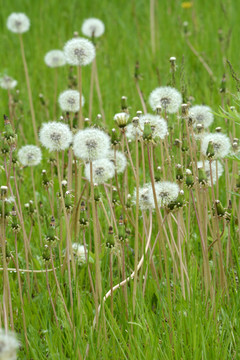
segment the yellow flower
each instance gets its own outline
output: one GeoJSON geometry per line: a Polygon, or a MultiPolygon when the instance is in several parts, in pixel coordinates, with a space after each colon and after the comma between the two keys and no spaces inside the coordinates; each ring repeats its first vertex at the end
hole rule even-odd
{"type": "Polygon", "coordinates": [[[188,9],[192,7],[193,3],[191,2],[182,2],[181,7],[184,9],[188,9]]]}

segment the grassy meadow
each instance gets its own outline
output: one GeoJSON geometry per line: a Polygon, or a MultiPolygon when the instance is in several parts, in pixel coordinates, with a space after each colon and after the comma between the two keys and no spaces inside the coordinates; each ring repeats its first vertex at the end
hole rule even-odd
{"type": "MultiPolygon", "coordinates": [[[[240,133],[240,92],[239,41],[240,2],[232,0],[220,1],[138,0],[86,1],[0,0],[1,61],[0,78],[7,74],[17,80],[17,86],[10,90],[0,88],[1,127],[0,176],[1,195],[0,202],[0,234],[1,238],[0,267],[0,328],[14,332],[19,340],[18,359],[146,359],[207,360],[240,358],[240,298],[239,294],[240,258],[240,150],[238,140],[240,133]],[[109,135],[115,155],[118,150],[126,155],[127,165],[123,173],[115,173],[103,183],[95,186],[91,173],[92,161],[76,158],[71,145],[65,150],[50,152],[35,139],[28,91],[18,35],[8,30],[5,23],[12,12],[24,12],[32,22],[29,31],[22,34],[38,134],[43,124],[54,120],[69,125],[73,134],[93,126],[109,135]],[[81,67],[65,65],[57,68],[49,68],[44,61],[45,54],[52,49],[62,49],[67,41],[77,35],[87,38],[81,32],[82,22],[91,16],[101,19],[105,26],[105,33],[96,40],[96,58],[93,63],[81,67]],[[164,109],[156,110],[168,125],[168,133],[162,140],[152,138],[154,129],[145,124],[141,133],[129,142],[124,128],[113,116],[117,113],[124,113],[139,126],[140,111],[155,114],[149,103],[149,95],[156,87],[172,86],[181,92],[183,105],[173,114],[164,109]],[[223,174],[215,180],[217,149],[208,144],[207,152],[201,152],[203,131],[214,133],[226,134],[232,146],[227,155],[218,157],[223,174]],[[57,100],[60,93],[70,88],[78,91],[81,87],[86,103],[77,113],[67,113],[60,108],[57,100]],[[209,128],[197,130],[191,119],[190,108],[195,105],[208,105],[214,114],[214,120],[209,128]],[[159,181],[168,181],[179,185],[179,195],[160,207],[154,194],[159,181]],[[17,154],[20,148],[28,144],[40,146],[43,160],[36,166],[24,166],[17,154]],[[153,206],[146,209],[142,205],[141,191],[145,183],[149,184],[153,206]],[[209,175],[197,166],[199,160],[210,163],[209,175]],[[84,250],[80,255],[72,244],[80,244],[84,250]],[[84,167],[90,166],[89,180],[84,167]],[[176,58],[171,66],[170,57],[176,58]]],[[[2,355],[0,339],[0,359],[16,359],[2,355]]]]}

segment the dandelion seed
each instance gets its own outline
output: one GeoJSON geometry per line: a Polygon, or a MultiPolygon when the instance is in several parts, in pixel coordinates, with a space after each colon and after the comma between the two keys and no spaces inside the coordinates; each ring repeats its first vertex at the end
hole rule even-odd
{"type": "MultiPolygon", "coordinates": [[[[62,111],[73,112],[78,112],[80,107],[80,100],[79,102],[80,95],[78,91],[76,90],[67,90],[63,92],[62,92],[59,97],[58,100],[60,107],[62,111]]],[[[82,94],[82,107],[84,104],[84,98],[82,94]]]]}
{"type": "Polygon", "coordinates": [[[214,151],[214,158],[223,158],[228,155],[231,149],[231,145],[230,140],[225,134],[219,133],[208,133],[210,134],[205,134],[202,138],[201,148],[201,152],[206,156],[206,153],[208,148],[209,142],[212,142],[213,147],[214,151]]]}
{"type": "Polygon", "coordinates": [[[89,18],[85,20],[84,21],[82,27],[82,32],[85,36],[92,37],[99,37],[104,34],[105,28],[104,24],[100,19],[94,18],[89,18]]]}
{"type": "Polygon", "coordinates": [[[30,27],[30,21],[28,17],[23,13],[11,13],[7,20],[7,27],[11,32],[16,33],[23,33],[28,31],[30,27]]]}
{"type": "Polygon", "coordinates": [[[114,150],[111,150],[108,155],[108,159],[114,163],[117,173],[121,173],[124,172],[125,169],[127,164],[126,156],[121,152],[120,151],[116,151],[116,154],[114,150]],[[116,156],[116,164],[115,161],[115,154],[116,156]]]}
{"type": "Polygon", "coordinates": [[[85,161],[93,161],[102,158],[107,158],[108,153],[110,149],[110,138],[104,131],[94,128],[87,128],[89,129],[80,130],[74,137],[73,146],[73,150],[76,157],[80,158],[85,161]]]}
{"type": "Polygon", "coordinates": [[[161,105],[162,109],[169,113],[176,113],[181,105],[182,101],[182,97],[179,91],[174,88],[167,86],[165,87],[159,87],[152,91],[149,97],[149,102],[151,107],[154,111],[161,105]]]}
{"type": "Polygon", "coordinates": [[[95,57],[95,48],[92,42],[86,39],[82,38],[73,38],[66,43],[64,47],[64,52],[67,63],[71,65],[82,66],[83,66],[87,65],[91,63],[95,57]]]}
{"type": "MultiPolygon", "coordinates": [[[[113,162],[107,159],[100,159],[92,162],[93,178],[93,183],[98,185],[104,183],[113,177],[115,173],[115,168],[113,162]]],[[[91,180],[90,173],[90,163],[87,163],[85,167],[85,175],[87,179],[90,183],[91,180]]]]}
{"type": "Polygon", "coordinates": [[[158,205],[160,207],[166,206],[177,199],[180,189],[178,185],[175,183],[167,181],[163,181],[161,182],[157,182],[155,185],[155,189],[157,197],[158,205]]]}
{"type": "Polygon", "coordinates": [[[4,334],[6,333],[2,330],[0,330],[0,360],[16,360],[17,358],[17,352],[19,345],[19,343],[14,334],[12,333],[4,334]]]}
{"type": "Polygon", "coordinates": [[[50,151],[58,151],[67,149],[70,145],[72,141],[72,133],[70,130],[69,126],[63,123],[54,121],[52,122],[44,123],[41,128],[40,133],[39,135],[41,144],[50,151]]]}
{"type": "Polygon", "coordinates": [[[1,78],[0,79],[0,86],[1,88],[9,90],[14,88],[15,86],[16,88],[17,82],[17,81],[11,77],[6,75],[5,75],[1,78]]]}
{"type": "Polygon", "coordinates": [[[52,50],[45,54],[44,60],[47,66],[48,66],[52,68],[63,66],[67,63],[66,62],[65,56],[63,51],[59,50],[52,50]]]}
{"type": "MultiPolygon", "coordinates": [[[[148,184],[144,184],[142,188],[141,186],[139,189],[139,206],[142,211],[151,210],[155,208],[154,200],[153,195],[152,187],[150,183],[146,183],[148,184]]],[[[136,201],[137,191],[135,187],[132,203],[136,204],[136,201]]]]}
{"type": "MultiPolygon", "coordinates": [[[[215,184],[217,180],[217,179],[221,177],[224,171],[224,169],[220,161],[217,161],[217,165],[216,166],[216,161],[211,162],[212,176],[213,184],[215,184]]],[[[208,184],[211,185],[211,178],[210,169],[210,165],[208,160],[205,160],[204,163],[205,174],[206,174],[208,180],[208,184]]],[[[197,164],[198,169],[201,168],[203,168],[203,163],[202,161],[198,161],[197,164]]]]}
{"type": "Polygon", "coordinates": [[[24,166],[34,166],[38,165],[41,161],[42,157],[41,149],[37,146],[33,145],[28,145],[21,147],[19,151],[18,152],[18,158],[20,163],[24,166]]]}
{"type": "Polygon", "coordinates": [[[195,127],[196,128],[198,124],[204,125],[203,126],[204,128],[208,128],[212,123],[214,119],[211,108],[207,106],[203,105],[198,105],[191,107],[189,110],[189,116],[192,120],[193,127],[195,127]]]}

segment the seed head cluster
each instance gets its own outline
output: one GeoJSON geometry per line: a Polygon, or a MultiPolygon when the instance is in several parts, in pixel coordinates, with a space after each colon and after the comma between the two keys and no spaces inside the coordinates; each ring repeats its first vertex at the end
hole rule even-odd
{"type": "Polygon", "coordinates": [[[89,18],[85,20],[84,21],[82,27],[82,32],[85,36],[90,37],[98,37],[102,36],[105,30],[105,28],[104,24],[100,19],[94,18],[89,18]]]}
{"type": "MultiPolygon", "coordinates": [[[[59,97],[58,100],[60,107],[62,111],[71,112],[78,112],[80,107],[79,101],[80,97],[80,95],[78,91],[76,90],[67,90],[63,92],[62,92],[59,97]]],[[[84,98],[82,95],[82,107],[84,104],[84,98]]]]}
{"type": "Polygon", "coordinates": [[[154,111],[159,107],[160,107],[165,111],[169,113],[176,113],[181,105],[182,103],[182,96],[179,91],[174,88],[167,86],[165,87],[159,87],[152,91],[149,97],[149,103],[151,107],[154,111]]]}
{"type": "Polygon", "coordinates": [[[64,47],[64,52],[67,64],[78,66],[83,66],[87,65],[91,63],[95,57],[95,48],[92,42],[86,39],[82,38],[73,38],[66,43],[64,47]]]}
{"type": "Polygon", "coordinates": [[[11,14],[10,14],[7,20],[7,27],[11,32],[20,34],[28,31],[30,27],[30,21],[26,14],[22,13],[13,13],[11,14]]]}
{"type": "Polygon", "coordinates": [[[65,123],[59,122],[54,121],[52,122],[44,123],[41,128],[40,131],[39,136],[41,144],[50,151],[58,151],[67,149],[70,145],[72,141],[72,133],[68,125],[64,124],[65,123]]]}
{"type": "Polygon", "coordinates": [[[13,89],[17,85],[17,81],[11,77],[6,75],[5,75],[1,78],[0,79],[0,87],[7,90],[13,89]]]}
{"type": "Polygon", "coordinates": [[[204,156],[206,156],[207,151],[209,143],[210,142],[212,142],[214,150],[214,158],[223,158],[227,156],[230,152],[231,148],[231,144],[230,140],[225,134],[219,133],[207,133],[209,134],[205,134],[202,138],[201,147],[201,151],[204,156]]]}
{"type": "MultiPolygon", "coordinates": [[[[105,158],[97,160],[96,160],[92,162],[92,180],[94,184],[102,184],[104,183],[113,177],[115,173],[115,167],[112,161],[109,160],[105,158]]],[[[91,181],[90,164],[91,163],[87,163],[85,167],[85,175],[86,177],[89,182],[91,181]]]]}
{"type": "Polygon", "coordinates": [[[22,147],[21,147],[19,151],[18,152],[18,158],[20,163],[24,166],[34,166],[38,165],[41,161],[42,159],[42,155],[41,150],[38,146],[32,145],[27,145],[22,147]]]}
{"type": "Polygon", "coordinates": [[[44,60],[47,66],[51,67],[52,68],[64,66],[66,63],[66,61],[65,56],[63,51],[59,50],[52,50],[45,54],[44,60]]]}

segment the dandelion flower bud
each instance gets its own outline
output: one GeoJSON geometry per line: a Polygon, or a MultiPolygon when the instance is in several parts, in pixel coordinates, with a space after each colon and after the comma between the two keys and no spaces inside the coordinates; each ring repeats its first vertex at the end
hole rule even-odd
{"type": "Polygon", "coordinates": [[[178,110],[182,102],[182,97],[179,91],[174,88],[167,86],[165,87],[159,87],[152,91],[149,97],[149,103],[151,107],[154,111],[160,106],[167,112],[170,113],[176,113],[178,110]]]}
{"type": "Polygon", "coordinates": [[[205,156],[209,145],[209,142],[212,142],[213,147],[214,151],[214,158],[223,158],[228,155],[231,149],[231,145],[230,140],[225,134],[219,133],[208,133],[210,134],[206,134],[202,137],[201,150],[201,151],[205,156]]]}
{"type": "MultiPolygon", "coordinates": [[[[224,171],[224,169],[220,161],[217,161],[217,165],[216,166],[216,161],[213,161],[211,164],[212,176],[213,184],[215,184],[218,178],[221,177],[224,171]]],[[[206,177],[207,175],[208,184],[211,185],[211,178],[210,169],[210,165],[208,160],[205,160],[204,162],[204,166],[206,177]]],[[[197,164],[198,169],[203,168],[203,163],[202,161],[198,161],[197,164]]]]}
{"type": "Polygon", "coordinates": [[[30,21],[28,17],[23,13],[11,13],[7,20],[7,27],[11,32],[16,33],[23,33],[28,31],[30,27],[30,21]]]}
{"type": "Polygon", "coordinates": [[[63,66],[67,63],[66,62],[65,56],[63,51],[59,50],[52,50],[48,52],[47,52],[44,58],[46,65],[52,68],[63,66]]]}
{"type": "Polygon", "coordinates": [[[13,89],[17,84],[17,81],[11,77],[6,75],[5,75],[1,78],[0,79],[0,87],[7,90],[13,89]]]}
{"type": "Polygon", "coordinates": [[[177,199],[180,189],[178,185],[175,183],[167,181],[163,181],[155,184],[155,188],[157,197],[158,205],[160,207],[166,206],[177,199]]]}
{"type": "Polygon", "coordinates": [[[82,26],[82,30],[81,28],[83,34],[88,37],[99,37],[104,34],[105,28],[104,24],[100,19],[94,18],[89,18],[85,20],[84,21],[82,26]]]}
{"type": "Polygon", "coordinates": [[[125,168],[126,168],[127,162],[125,155],[122,152],[118,151],[111,150],[108,155],[108,159],[114,163],[117,173],[121,173],[124,172],[125,168]],[[115,158],[116,155],[116,160],[115,158]]]}
{"type": "MultiPolygon", "coordinates": [[[[144,184],[144,186],[139,188],[139,206],[142,211],[155,209],[153,208],[155,207],[153,195],[152,188],[150,183],[146,183],[148,184],[144,184]]],[[[133,203],[136,204],[136,200],[137,192],[135,188],[133,196],[133,203]]]]}
{"type": "Polygon", "coordinates": [[[114,116],[114,121],[116,122],[119,127],[119,128],[123,128],[126,127],[127,124],[129,119],[129,114],[125,113],[126,112],[122,112],[120,113],[116,113],[114,116]]]}
{"type": "MultiPolygon", "coordinates": [[[[113,162],[107,159],[100,159],[92,162],[93,178],[93,182],[97,184],[102,184],[104,183],[113,177],[115,173],[115,168],[113,162]]],[[[90,165],[88,162],[85,167],[85,175],[87,179],[90,183],[91,180],[90,175],[90,165]]]]}
{"type": "Polygon", "coordinates": [[[208,128],[212,123],[214,119],[211,108],[207,106],[203,105],[198,105],[191,107],[189,110],[189,117],[190,117],[192,121],[193,127],[196,127],[197,124],[201,124],[205,127],[203,128],[208,128]]]}
{"type": "Polygon", "coordinates": [[[73,38],[66,43],[64,47],[64,52],[67,63],[71,65],[82,66],[83,66],[87,65],[91,63],[95,57],[95,48],[92,42],[86,39],[82,38],[73,38]]]}
{"type": "Polygon", "coordinates": [[[58,151],[67,149],[70,145],[72,141],[72,133],[70,130],[69,126],[63,123],[54,121],[52,122],[44,123],[41,128],[39,136],[41,144],[50,151],[58,151]]]}
{"type": "Polygon", "coordinates": [[[17,358],[17,352],[19,345],[19,343],[14,334],[8,332],[6,335],[5,332],[2,330],[0,330],[0,359],[3,360],[16,360],[17,358]]]}
{"type": "MultiPolygon", "coordinates": [[[[76,90],[67,90],[63,92],[62,92],[59,97],[58,100],[60,107],[63,110],[61,111],[72,112],[78,112],[80,107],[79,104],[80,93],[76,90]]],[[[84,98],[82,95],[82,107],[84,104],[84,98]]]]}
{"type": "Polygon", "coordinates": [[[18,152],[18,158],[20,163],[24,166],[34,166],[38,165],[41,161],[42,157],[41,149],[37,146],[33,145],[28,145],[21,147],[19,151],[18,152]]]}
{"type": "Polygon", "coordinates": [[[93,161],[102,158],[107,157],[108,153],[110,149],[110,138],[104,131],[94,128],[90,128],[78,131],[74,137],[73,146],[73,150],[76,157],[80,158],[85,161],[93,161]]]}

